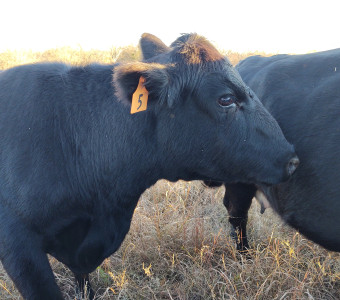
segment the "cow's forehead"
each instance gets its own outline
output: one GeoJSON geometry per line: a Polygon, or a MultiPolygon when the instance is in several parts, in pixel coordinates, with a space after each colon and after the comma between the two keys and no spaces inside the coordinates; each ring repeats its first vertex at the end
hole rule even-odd
{"type": "MultiPolygon", "coordinates": [[[[196,34],[187,34],[180,37],[172,43],[170,47],[162,48],[164,51],[155,52],[153,57],[148,58],[147,62],[154,62],[161,63],[166,65],[170,64],[175,65],[180,68],[194,68],[197,66],[199,70],[210,71],[214,69],[220,69],[226,67],[233,67],[227,57],[223,55],[205,38],[196,34]]],[[[151,41],[151,45],[155,47],[155,46],[151,41]]],[[[144,45],[144,51],[146,46],[144,45]]]]}
{"type": "Polygon", "coordinates": [[[223,55],[205,38],[197,34],[186,34],[177,39],[171,46],[173,50],[173,54],[178,56],[182,58],[186,63],[193,64],[200,64],[209,62],[220,61],[224,59],[223,55]]]}
{"type": "Polygon", "coordinates": [[[216,69],[211,72],[208,72],[204,75],[208,81],[215,81],[217,80],[233,89],[235,89],[238,93],[242,93],[241,94],[246,92],[248,88],[247,87],[236,70],[235,69],[235,68],[227,63],[228,64],[226,64],[220,68],[216,69]]]}
{"type": "Polygon", "coordinates": [[[186,82],[187,85],[188,81],[194,86],[201,80],[199,78],[205,77],[209,81],[217,77],[211,74],[216,74],[218,78],[230,86],[235,87],[240,91],[244,92],[246,88],[241,78],[226,56],[222,55],[209,41],[203,37],[196,34],[188,34],[182,36],[172,43],[168,51],[153,57],[152,61],[167,65],[178,77],[181,73],[187,80],[183,80],[182,75],[182,83],[186,82]]]}
{"type": "Polygon", "coordinates": [[[227,68],[226,69],[226,73],[228,77],[228,79],[231,83],[244,91],[245,91],[247,87],[241,78],[239,74],[235,69],[235,68],[231,66],[227,68]]]}

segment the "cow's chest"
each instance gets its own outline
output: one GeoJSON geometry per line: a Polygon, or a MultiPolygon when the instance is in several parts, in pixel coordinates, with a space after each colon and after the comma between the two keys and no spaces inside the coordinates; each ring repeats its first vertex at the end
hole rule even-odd
{"type": "Polygon", "coordinates": [[[97,218],[92,216],[78,218],[63,227],[52,237],[48,238],[47,252],[52,255],[71,269],[74,273],[87,273],[91,272],[102,263],[102,261],[113,253],[118,249],[130,227],[131,218],[127,215],[116,215],[97,218]]]}

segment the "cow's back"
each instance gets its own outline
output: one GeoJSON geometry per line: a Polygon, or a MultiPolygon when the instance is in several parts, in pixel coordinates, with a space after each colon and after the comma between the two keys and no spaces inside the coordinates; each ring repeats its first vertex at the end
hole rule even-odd
{"type": "Polygon", "coordinates": [[[338,182],[338,175],[340,170],[340,49],[303,55],[281,55],[270,57],[251,57],[243,61],[236,67],[245,81],[255,92],[268,110],[276,119],[281,127],[288,141],[294,144],[296,151],[301,163],[295,174],[288,182],[270,190],[269,194],[274,207],[286,221],[314,240],[332,249],[340,249],[340,224],[338,219],[340,212],[340,186],[338,182]]]}

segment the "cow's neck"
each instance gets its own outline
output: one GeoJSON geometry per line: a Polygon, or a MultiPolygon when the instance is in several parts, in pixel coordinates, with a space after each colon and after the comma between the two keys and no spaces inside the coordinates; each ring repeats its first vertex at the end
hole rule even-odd
{"type": "Polygon", "coordinates": [[[159,179],[163,177],[159,160],[157,149],[157,137],[154,133],[155,129],[155,119],[153,115],[149,113],[143,112],[139,114],[131,115],[127,106],[121,103],[112,104],[104,108],[103,115],[92,116],[92,124],[86,124],[88,131],[83,131],[83,136],[77,136],[77,133],[72,134],[77,138],[73,142],[73,152],[75,164],[71,166],[72,170],[84,187],[79,188],[86,189],[90,188],[97,189],[99,193],[103,191],[110,194],[113,189],[116,194],[124,195],[126,197],[137,197],[146,189],[152,185],[159,179]]]}

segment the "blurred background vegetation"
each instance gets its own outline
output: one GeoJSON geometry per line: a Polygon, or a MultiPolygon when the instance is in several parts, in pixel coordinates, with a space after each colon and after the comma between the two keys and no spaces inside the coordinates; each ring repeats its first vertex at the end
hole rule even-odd
{"type": "MultiPolygon", "coordinates": [[[[62,62],[80,66],[92,63],[99,63],[110,64],[118,62],[123,62],[139,60],[141,59],[141,54],[138,47],[132,45],[125,47],[113,47],[109,50],[105,51],[101,50],[84,50],[80,47],[76,49],[69,47],[65,47],[47,50],[42,52],[22,51],[10,51],[0,52],[0,69],[5,69],[22,64],[41,62],[62,62]]],[[[271,55],[263,52],[256,52],[240,53],[222,49],[221,52],[228,57],[232,64],[235,65],[241,60],[253,55],[261,55],[268,56],[271,55]]]]}

